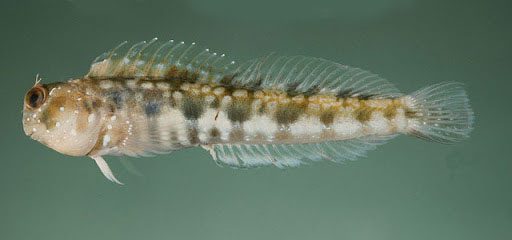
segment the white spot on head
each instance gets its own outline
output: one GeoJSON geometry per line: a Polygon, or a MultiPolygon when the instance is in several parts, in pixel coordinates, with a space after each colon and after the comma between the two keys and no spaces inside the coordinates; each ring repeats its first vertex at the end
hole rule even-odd
{"type": "Polygon", "coordinates": [[[115,121],[117,117],[114,115],[111,117],[111,121],[115,121]]]}
{"type": "Polygon", "coordinates": [[[103,141],[102,145],[105,147],[107,146],[111,139],[110,135],[106,135],[103,137],[103,141]]]}
{"type": "Polygon", "coordinates": [[[110,124],[108,124],[107,126],[107,130],[108,128],[109,130],[112,129],[112,125],[110,124]]]}
{"type": "Polygon", "coordinates": [[[61,126],[61,123],[60,122],[56,122],[55,126],[57,127],[57,128],[61,126]]]}
{"type": "Polygon", "coordinates": [[[60,107],[59,110],[60,112],[64,112],[65,108],[64,107],[60,107]]]}
{"type": "Polygon", "coordinates": [[[33,128],[32,131],[35,132],[38,130],[35,128],[33,128]]]}

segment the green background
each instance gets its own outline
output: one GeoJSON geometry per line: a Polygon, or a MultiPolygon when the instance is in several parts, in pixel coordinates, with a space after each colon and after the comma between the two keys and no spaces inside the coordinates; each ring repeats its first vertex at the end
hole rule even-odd
{"type": "Polygon", "coordinates": [[[512,21],[510,1],[375,0],[323,1],[245,1],[234,0],[212,1],[107,1],[103,0],[33,1],[1,0],[0,7],[1,134],[0,189],[0,239],[301,239],[512,239],[512,179],[510,109],[512,21]],[[433,83],[447,80],[465,82],[477,117],[471,139],[456,145],[441,145],[402,136],[370,153],[368,157],[342,166],[324,163],[284,171],[270,167],[252,170],[237,170],[217,167],[206,152],[198,147],[152,158],[129,159],[144,176],[139,177],[126,170],[116,156],[107,158],[117,175],[126,185],[120,186],[107,182],[92,160],[62,155],[28,138],[22,131],[21,114],[23,95],[33,84],[36,73],[41,73],[45,83],[83,76],[95,56],[124,40],[139,41],[153,38],[182,40],[223,52],[241,61],[273,52],[289,55],[300,54],[321,57],[370,70],[389,79],[407,93],[433,83]]]}

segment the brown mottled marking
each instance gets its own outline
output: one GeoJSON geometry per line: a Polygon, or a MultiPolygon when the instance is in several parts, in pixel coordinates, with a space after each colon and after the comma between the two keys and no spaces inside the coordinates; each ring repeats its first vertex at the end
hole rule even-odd
{"type": "Polygon", "coordinates": [[[190,144],[195,144],[199,143],[198,132],[196,128],[194,127],[190,129],[188,133],[188,137],[190,144]]]}
{"type": "Polygon", "coordinates": [[[216,138],[220,136],[220,132],[217,128],[213,128],[211,129],[209,135],[210,133],[211,138],[216,138]]]}
{"type": "Polygon", "coordinates": [[[416,118],[417,116],[417,112],[412,110],[413,109],[406,109],[405,112],[405,116],[408,118],[416,118]]]}
{"type": "Polygon", "coordinates": [[[277,133],[276,131],[275,137],[274,135],[276,141],[286,141],[290,139],[291,137],[292,139],[291,133],[288,131],[278,131],[277,133]]]}
{"type": "Polygon", "coordinates": [[[92,102],[88,100],[84,100],[86,101],[83,101],[83,106],[84,108],[89,114],[93,112],[93,109],[92,102]]]}
{"type": "Polygon", "coordinates": [[[218,98],[216,96],[214,99],[210,104],[210,108],[212,108],[216,109],[220,106],[220,102],[218,98]]]}
{"type": "Polygon", "coordinates": [[[328,126],[332,124],[334,120],[335,112],[332,110],[329,110],[322,112],[320,116],[320,120],[324,125],[328,126]]]}
{"type": "Polygon", "coordinates": [[[230,141],[239,142],[239,141],[243,141],[244,137],[244,132],[242,128],[237,127],[232,130],[229,135],[230,141]]]}
{"type": "Polygon", "coordinates": [[[92,101],[92,105],[93,109],[98,109],[102,106],[102,102],[100,100],[96,99],[92,101]]]}
{"type": "Polygon", "coordinates": [[[179,77],[179,71],[176,66],[174,66],[174,65],[170,67],[166,74],[165,73],[166,78],[171,79],[175,79],[179,77]]]}
{"type": "Polygon", "coordinates": [[[56,120],[55,120],[60,113],[60,112],[59,108],[65,104],[66,102],[66,97],[60,96],[58,97],[54,97],[51,102],[48,106],[46,110],[42,112],[41,117],[41,121],[45,124],[47,129],[50,130],[54,128],[56,123],[56,120]]]}
{"type": "Polygon", "coordinates": [[[205,99],[188,96],[186,96],[183,101],[181,108],[184,115],[187,119],[195,120],[199,118],[202,114],[204,109],[203,106],[203,100],[205,99]]]}
{"type": "Polygon", "coordinates": [[[199,73],[197,72],[190,72],[186,69],[180,69],[175,66],[171,66],[165,75],[166,79],[173,80],[178,80],[186,82],[196,82],[199,77],[199,73]]]}
{"type": "Polygon", "coordinates": [[[233,122],[237,122],[241,123],[246,121],[250,118],[251,114],[251,102],[247,99],[239,99],[234,101],[230,104],[229,105],[226,110],[228,118],[233,122]]]}
{"type": "Polygon", "coordinates": [[[298,104],[291,103],[289,104],[279,105],[276,110],[275,114],[275,118],[278,124],[290,124],[296,121],[299,117],[304,112],[304,108],[303,106],[298,104]]]}
{"type": "Polygon", "coordinates": [[[363,105],[354,111],[355,117],[358,121],[362,122],[366,122],[370,120],[373,109],[369,107],[363,105]]]}
{"type": "Polygon", "coordinates": [[[393,119],[396,115],[397,111],[397,109],[396,105],[390,104],[384,109],[383,113],[384,117],[388,119],[389,120],[393,119]]]}

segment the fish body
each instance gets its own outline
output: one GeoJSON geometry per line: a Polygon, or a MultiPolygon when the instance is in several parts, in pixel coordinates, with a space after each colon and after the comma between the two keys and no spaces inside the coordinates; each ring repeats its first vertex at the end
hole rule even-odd
{"type": "Polygon", "coordinates": [[[398,134],[408,134],[436,142],[451,143],[467,138],[472,128],[473,114],[464,90],[459,83],[445,83],[437,84],[407,95],[400,93],[392,84],[370,72],[321,59],[300,56],[286,57],[269,55],[239,65],[207,50],[197,50],[194,45],[172,42],[159,43],[155,40],[136,44],[123,51],[118,47],[97,58],[86,76],[61,83],[37,84],[26,94],[23,121],[24,130],[27,135],[64,154],[75,156],[91,156],[108,179],[119,183],[101,156],[113,155],[142,156],[165,153],[184,148],[200,146],[208,150],[217,163],[235,167],[250,167],[266,165],[281,167],[297,166],[308,161],[329,160],[337,162],[355,159],[398,134]]]}

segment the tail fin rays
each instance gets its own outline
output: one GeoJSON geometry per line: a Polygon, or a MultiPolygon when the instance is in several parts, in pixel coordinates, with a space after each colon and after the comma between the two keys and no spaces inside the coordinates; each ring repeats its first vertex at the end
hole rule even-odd
{"type": "Polygon", "coordinates": [[[445,82],[432,85],[419,90],[409,95],[412,110],[415,111],[415,115],[417,119],[410,128],[409,134],[430,141],[448,144],[458,142],[468,138],[473,128],[474,114],[469,103],[468,97],[462,83],[452,82],[445,82]]]}

